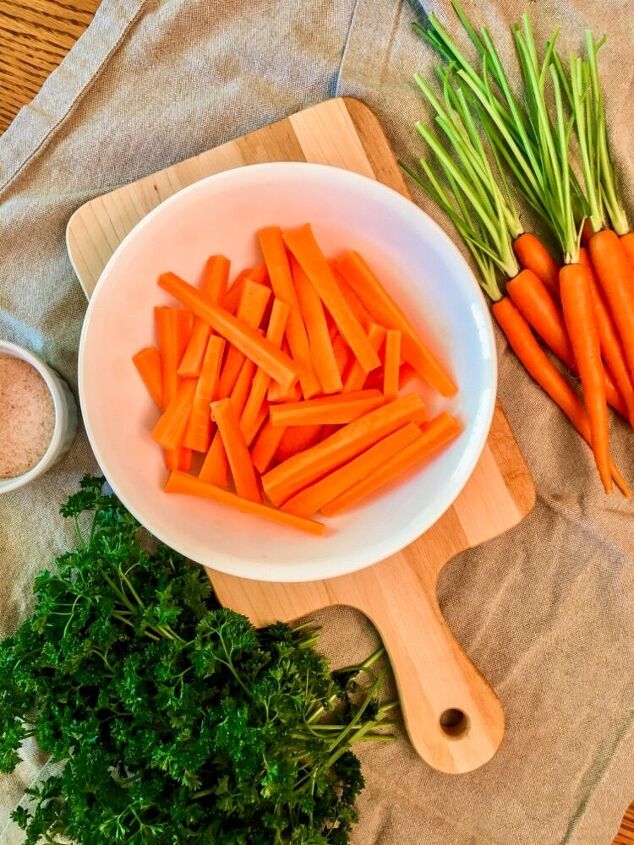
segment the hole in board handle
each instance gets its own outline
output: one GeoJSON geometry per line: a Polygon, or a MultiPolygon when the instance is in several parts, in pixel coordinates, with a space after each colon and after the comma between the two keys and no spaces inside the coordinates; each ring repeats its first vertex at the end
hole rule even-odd
{"type": "Polygon", "coordinates": [[[467,716],[462,710],[455,708],[449,708],[442,713],[439,720],[440,726],[443,732],[447,735],[454,738],[459,737],[465,733],[469,725],[469,721],[467,716]]]}

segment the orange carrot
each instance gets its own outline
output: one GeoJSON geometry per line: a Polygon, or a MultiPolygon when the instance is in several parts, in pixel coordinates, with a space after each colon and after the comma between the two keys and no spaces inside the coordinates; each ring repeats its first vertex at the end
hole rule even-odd
{"type": "Polygon", "coordinates": [[[180,448],[163,450],[166,469],[171,470],[179,470],[188,471],[191,469],[192,459],[192,452],[189,448],[181,447],[180,448]]]}
{"type": "MultiPolygon", "coordinates": [[[[200,373],[211,330],[209,326],[199,318],[195,318],[194,323],[189,341],[178,370],[179,375],[183,377],[197,377],[200,373]]],[[[210,302],[220,302],[225,294],[229,271],[230,263],[228,259],[220,254],[208,258],[203,271],[202,293],[210,302]]]]}
{"type": "Polygon", "coordinates": [[[304,519],[246,499],[212,484],[206,483],[199,478],[180,471],[173,471],[170,476],[164,489],[168,493],[192,495],[221,503],[239,510],[244,513],[255,515],[276,523],[317,535],[324,534],[325,526],[317,521],[304,519]]]}
{"type": "MultiPolygon", "coordinates": [[[[237,318],[250,328],[257,329],[264,315],[271,293],[270,289],[247,278],[243,286],[237,312],[237,318]]],[[[230,396],[245,359],[245,354],[233,345],[227,350],[220,377],[218,396],[224,398],[230,396]]]]}
{"type": "Polygon", "coordinates": [[[580,264],[567,264],[560,270],[560,292],[563,310],[576,364],[580,375],[584,400],[590,422],[592,446],[598,470],[606,492],[611,492],[612,480],[610,469],[609,424],[605,386],[605,377],[601,359],[599,338],[594,314],[589,273],[586,267],[580,264]]]}
{"type": "Polygon", "coordinates": [[[457,391],[456,385],[433,355],[420,340],[411,324],[401,309],[387,292],[359,254],[355,252],[347,252],[337,263],[337,267],[377,323],[386,327],[399,330],[402,334],[402,350],[404,358],[413,366],[424,381],[445,396],[453,396],[457,391]]]}
{"type": "Polygon", "coordinates": [[[266,285],[270,285],[270,280],[267,268],[265,262],[252,269],[247,271],[247,277],[258,283],[266,285]]]}
{"type": "Polygon", "coordinates": [[[333,352],[340,376],[342,377],[351,356],[351,351],[335,327],[330,334],[332,341],[333,352]]]}
{"type": "Polygon", "coordinates": [[[592,225],[589,219],[586,218],[583,224],[581,234],[581,243],[584,248],[588,248],[590,240],[594,233],[592,225]]]}
{"type": "Polygon", "coordinates": [[[277,462],[281,462],[315,444],[320,438],[322,427],[321,425],[307,425],[303,426],[292,426],[286,429],[281,439],[275,454],[275,458],[277,462]]]}
{"type": "Polygon", "coordinates": [[[306,224],[298,229],[284,233],[284,241],[304,271],[331,315],[341,334],[366,372],[369,372],[380,365],[380,360],[376,352],[372,347],[360,323],[348,305],[324,256],[315,239],[310,225],[306,224]]]}
{"type": "MultiPolygon", "coordinates": [[[[299,381],[288,387],[284,387],[276,382],[270,382],[267,394],[267,398],[269,402],[299,401],[302,396],[299,381]]],[[[288,354],[288,348],[284,344],[283,349],[288,354]]]]}
{"type": "Polygon", "coordinates": [[[226,453],[221,439],[216,432],[199,473],[199,477],[202,481],[226,488],[228,485],[228,463],[226,453]]]}
{"type": "Polygon", "coordinates": [[[283,506],[284,511],[300,516],[310,516],[365,478],[374,471],[384,466],[387,461],[415,441],[421,439],[421,429],[413,423],[409,423],[381,440],[348,463],[301,491],[286,502],[283,506]]]}
{"type": "Polygon", "coordinates": [[[294,256],[291,256],[291,267],[295,289],[301,313],[306,327],[313,366],[320,383],[323,393],[333,393],[341,390],[342,386],[341,376],[337,364],[322,303],[315,289],[294,256]]]}
{"type": "Polygon", "coordinates": [[[419,396],[411,394],[399,398],[368,413],[343,427],[328,438],[270,470],[262,479],[264,489],[271,501],[278,506],[297,492],[331,470],[351,459],[382,438],[409,422],[422,422],[425,417],[425,407],[419,396]]]}
{"type": "MultiPolygon", "coordinates": [[[[515,307],[510,299],[506,297],[492,304],[492,312],[503,331],[511,347],[528,373],[560,408],[584,440],[591,446],[591,432],[589,420],[586,412],[574,391],[541,348],[526,321],[515,307]]],[[[615,465],[611,462],[611,473],[615,482],[627,497],[631,496],[631,491],[615,465]]]]}
{"type": "Polygon", "coordinates": [[[634,268],[634,232],[630,231],[620,237],[621,243],[628,258],[632,267],[634,268]]]}
{"type": "Polygon", "coordinates": [[[273,427],[270,418],[264,425],[256,438],[255,443],[251,452],[252,462],[259,472],[262,473],[266,471],[270,465],[285,433],[284,427],[273,427]]]}
{"type": "MultiPolygon", "coordinates": [[[[240,424],[248,444],[253,439],[255,426],[270,383],[270,378],[262,369],[258,369],[254,376],[249,396],[240,419],[240,424]]],[[[266,335],[267,339],[276,346],[281,346],[283,336],[290,309],[286,303],[276,297],[272,308],[266,335]]]]}
{"type": "Polygon", "coordinates": [[[212,415],[221,437],[238,495],[255,502],[261,502],[261,495],[251,457],[239,424],[239,419],[234,410],[230,399],[226,398],[212,403],[212,415]]]}
{"type": "Polygon", "coordinates": [[[387,484],[395,478],[435,452],[459,435],[462,429],[460,425],[449,413],[443,413],[426,423],[422,434],[412,442],[390,457],[335,498],[322,506],[322,513],[329,516],[337,514],[353,506],[387,484]]]}
{"type": "Polygon", "coordinates": [[[557,300],[559,296],[559,266],[542,243],[535,235],[525,232],[514,241],[513,246],[514,251],[522,267],[533,272],[542,282],[557,300]]]}
{"type": "Polygon", "coordinates": [[[379,390],[359,390],[350,392],[295,402],[291,402],[270,407],[270,418],[273,426],[298,426],[348,423],[379,406],[385,403],[383,395],[379,390]]]}
{"type": "Polygon", "coordinates": [[[247,358],[243,363],[239,375],[230,397],[232,405],[236,414],[239,419],[242,414],[248,398],[251,388],[256,369],[255,363],[247,358]]]}
{"type": "Polygon", "coordinates": [[[159,278],[159,285],[165,290],[192,310],[198,316],[207,322],[217,333],[225,338],[270,375],[275,380],[286,386],[291,384],[297,379],[298,371],[294,362],[252,328],[216,304],[206,302],[199,292],[192,286],[172,273],[164,273],[159,278]]]}
{"type": "Polygon", "coordinates": [[[392,400],[396,398],[399,390],[399,386],[401,355],[401,333],[397,330],[391,329],[386,332],[384,359],[383,393],[386,400],[392,400]]]}
{"type": "Polygon", "coordinates": [[[601,287],[605,295],[612,316],[621,340],[630,378],[634,382],[634,266],[630,262],[622,242],[613,230],[604,230],[592,236],[589,246],[592,263],[601,287]]]}
{"type": "Polygon", "coordinates": [[[207,452],[210,446],[212,430],[210,410],[210,403],[217,398],[218,383],[222,358],[226,341],[218,336],[214,335],[209,338],[195,392],[189,421],[183,442],[186,447],[196,451],[207,452]]]}
{"type": "Polygon", "coordinates": [[[285,330],[292,358],[300,368],[299,380],[304,398],[308,399],[320,392],[320,384],[314,371],[311,358],[307,333],[300,309],[291,271],[289,260],[280,227],[272,226],[258,231],[258,238],[275,296],[286,303],[291,308],[285,330]]]}
{"type": "Polygon", "coordinates": [[[220,301],[223,308],[233,314],[235,314],[237,309],[244,285],[250,271],[248,270],[241,272],[220,301]]]}
{"type": "MultiPolygon", "coordinates": [[[[368,374],[362,368],[358,360],[353,359],[343,380],[343,392],[346,393],[353,391],[360,390],[366,383],[368,374]]],[[[373,349],[378,353],[382,346],[386,335],[386,329],[375,323],[371,323],[369,327],[368,338],[373,349]]]]}
{"type": "MultiPolygon", "coordinates": [[[[611,373],[616,388],[624,400],[626,407],[626,416],[634,427],[634,388],[631,381],[616,328],[606,305],[587,250],[582,246],[579,251],[579,263],[584,265],[588,269],[595,317],[598,330],[602,356],[607,372],[611,373]]],[[[606,382],[606,391],[608,398],[608,403],[613,404],[607,391],[608,385],[606,382]]]]}
{"type": "MultiPolygon", "coordinates": [[[[193,321],[193,314],[188,310],[161,306],[154,309],[158,341],[162,367],[162,410],[165,410],[172,400],[180,382],[177,372],[179,364],[187,344],[193,321]]],[[[168,450],[164,456],[167,469],[190,467],[191,463],[191,451],[182,449],[168,450]]]]}
{"type": "Polygon", "coordinates": [[[180,383],[171,401],[157,422],[152,432],[152,438],[165,449],[174,449],[181,446],[190,416],[192,403],[196,386],[196,379],[186,379],[180,383]]]}
{"type": "Polygon", "coordinates": [[[156,347],[146,347],[134,355],[132,360],[149,394],[159,409],[162,408],[162,368],[160,352],[156,347]]]}
{"type": "Polygon", "coordinates": [[[258,413],[255,423],[248,434],[245,434],[245,439],[249,448],[251,446],[267,420],[269,416],[268,405],[264,402],[258,413]]]}
{"type": "Polygon", "coordinates": [[[328,262],[347,302],[351,309],[366,331],[368,330],[371,325],[376,322],[363,303],[347,282],[339,270],[336,261],[328,262]]]}

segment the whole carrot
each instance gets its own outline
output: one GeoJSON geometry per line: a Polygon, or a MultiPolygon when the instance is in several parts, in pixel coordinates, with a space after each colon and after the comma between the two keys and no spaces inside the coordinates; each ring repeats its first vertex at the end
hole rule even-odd
{"type": "Polygon", "coordinates": [[[541,240],[531,233],[525,231],[513,241],[513,249],[522,267],[533,272],[544,284],[555,298],[559,299],[559,266],[541,240]]]}
{"type": "Polygon", "coordinates": [[[621,242],[630,262],[631,266],[634,267],[634,232],[631,231],[621,236],[621,242]]]}

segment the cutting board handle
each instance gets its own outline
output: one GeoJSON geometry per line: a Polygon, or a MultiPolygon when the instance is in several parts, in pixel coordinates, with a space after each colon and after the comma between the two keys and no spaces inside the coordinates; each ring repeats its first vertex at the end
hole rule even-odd
{"type": "Polygon", "coordinates": [[[357,593],[354,603],[373,623],[380,633],[392,664],[408,734],[418,754],[435,769],[452,774],[468,772],[488,762],[500,746],[504,732],[504,716],[501,704],[495,693],[455,640],[442,615],[436,598],[436,574],[415,566],[402,554],[391,559],[389,567],[380,564],[372,568],[373,586],[357,593]]]}

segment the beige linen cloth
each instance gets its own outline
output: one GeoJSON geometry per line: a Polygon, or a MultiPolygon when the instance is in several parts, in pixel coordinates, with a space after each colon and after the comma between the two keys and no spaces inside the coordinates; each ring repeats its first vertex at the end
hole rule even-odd
{"type": "MultiPolygon", "coordinates": [[[[462,555],[445,568],[440,585],[441,605],[451,628],[502,698],[507,720],[506,739],[494,760],[480,770],[457,778],[433,771],[415,755],[404,735],[393,745],[361,750],[367,787],[359,803],[361,819],[353,838],[357,845],[601,845],[609,843],[634,792],[634,506],[615,494],[607,498],[601,491],[588,452],[499,339],[500,398],[535,478],[539,499],[533,512],[519,527],[492,543],[462,555]]],[[[76,352],[86,302],[70,267],[64,244],[64,227],[74,208],[94,196],[338,93],[359,96],[377,112],[399,156],[410,159],[421,152],[412,123],[426,111],[410,80],[415,70],[430,74],[436,57],[409,30],[414,8],[396,0],[104,0],[92,25],[36,97],[0,139],[0,336],[28,345],[51,363],[76,387],[76,352]]],[[[476,21],[486,21],[508,56],[511,52],[508,27],[528,6],[541,39],[560,24],[563,50],[579,46],[585,25],[610,37],[602,57],[609,115],[626,198],[634,197],[632,149],[633,27],[630,0],[489,0],[464,2],[476,21]]],[[[0,498],[0,634],[9,634],[29,610],[33,576],[72,540],[57,511],[83,472],[97,469],[83,433],[66,459],[37,484],[0,498]]],[[[375,637],[366,621],[349,610],[322,613],[324,649],[339,661],[365,653],[375,637]]],[[[31,747],[16,776],[0,778],[0,842],[22,841],[7,816],[43,763],[31,747]]],[[[633,436],[618,422],[614,426],[614,452],[625,474],[634,479],[633,436]]],[[[426,7],[448,23],[452,18],[449,0],[429,0],[426,7]]],[[[447,226],[422,195],[415,199],[447,226]]]]}

